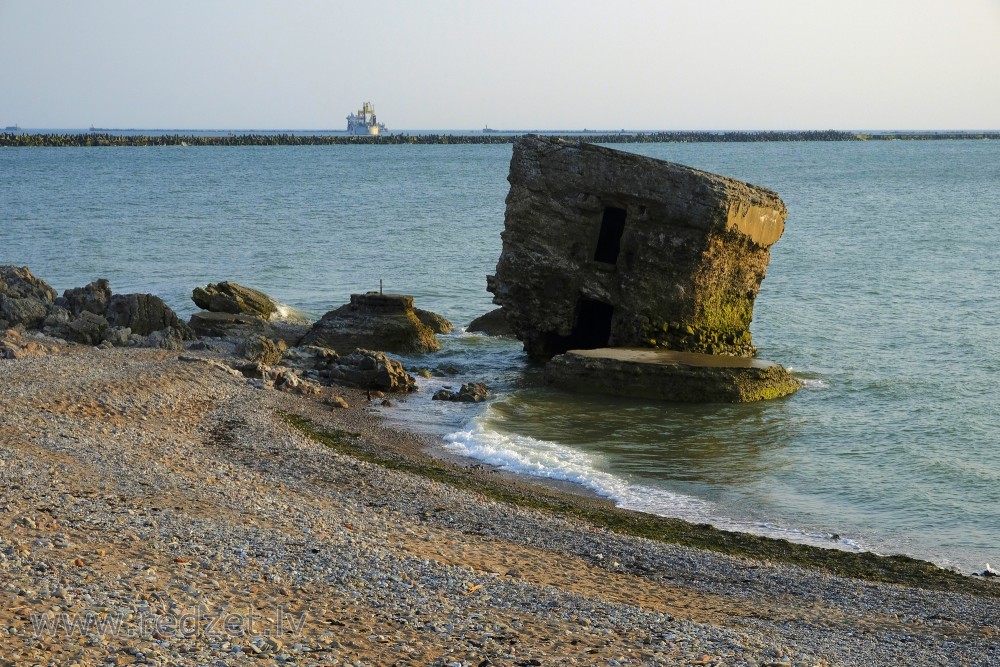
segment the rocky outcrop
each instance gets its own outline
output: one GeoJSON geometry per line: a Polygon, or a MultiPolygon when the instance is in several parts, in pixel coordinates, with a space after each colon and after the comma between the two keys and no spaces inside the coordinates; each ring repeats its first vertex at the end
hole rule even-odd
{"type": "Polygon", "coordinates": [[[769,261],[769,248],[782,235],[787,208],[775,192],[684,166],[606,148],[529,135],[515,142],[510,168],[502,254],[487,287],[530,356],[547,358],[570,349],[633,346],[654,346],[666,349],[746,356],[754,354],[749,328],[754,302],[769,261]]]}
{"type": "Polygon", "coordinates": [[[419,320],[414,310],[412,296],[372,293],[352,295],[350,303],[325,314],[322,319],[315,323],[302,340],[301,345],[316,345],[336,349],[374,349],[397,353],[429,352],[438,350],[440,346],[433,331],[419,320]]]}
{"type": "Polygon", "coordinates": [[[432,396],[432,400],[443,400],[455,402],[474,403],[478,403],[487,400],[488,396],[488,389],[486,385],[477,383],[469,383],[461,386],[458,392],[453,391],[447,388],[436,391],[432,396]]]}
{"type": "Polygon", "coordinates": [[[169,327],[164,329],[153,332],[143,338],[139,343],[142,347],[170,350],[181,350],[185,347],[184,342],[190,338],[183,330],[173,327],[169,327]]]}
{"type": "Polygon", "coordinates": [[[416,390],[415,379],[407,373],[401,363],[388,357],[384,352],[358,349],[345,356],[338,355],[335,350],[319,346],[304,345],[287,349],[284,353],[282,364],[295,368],[303,372],[305,377],[326,385],[334,384],[376,391],[409,392],[416,390]]]}
{"type": "Polygon", "coordinates": [[[428,327],[434,334],[450,334],[453,330],[453,324],[448,320],[442,316],[436,313],[422,309],[414,308],[414,312],[421,323],[428,327]]]}
{"type": "Polygon", "coordinates": [[[56,304],[65,309],[74,316],[80,316],[84,311],[103,316],[107,311],[109,301],[112,295],[108,279],[99,279],[83,287],[65,290],[62,296],[56,300],[56,304]]]}
{"type": "Polygon", "coordinates": [[[177,329],[185,339],[194,339],[194,334],[160,298],[151,294],[126,294],[124,295],[114,295],[109,298],[105,317],[111,326],[128,327],[133,333],[143,336],[168,328],[177,329]]]}
{"type": "Polygon", "coordinates": [[[33,276],[27,268],[4,266],[0,270],[0,324],[18,325],[28,329],[39,329],[46,335],[81,344],[109,346],[142,345],[180,350],[184,341],[194,338],[194,334],[159,297],[147,294],[113,295],[108,280],[99,279],[83,287],[66,290],[60,298],[55,298],[55,291],[41,280],[33,276]]]}
{"type": "Polygon", "coordinates": [[[467,331],[473,333],[482,333],[492,336],[514,336],[514,333],[510,326],[507,322],[502,308],[497,308],[473,320],[467,327],[467,331]]]}
{"type": "Polygon", "coordinates": [[[83,311],[79,317],[68,322],[65,327],[67,340],[84,345],[97,345],[103,341],[106,333],[110,327],[108,320],[102,316],[89,311],[83,311]]]}
{"type": "Polygon", "coordinates": [[[416,380],[406,372],[401,363],[388,357],[384,352],[358,349],[348,355],[340,358],[326,370],[320,373],[322,377],[340,384],[365,389],[392,392],[411,392],[416,390],[416,380]]]}
{"type": "Polygon", "coordinates": [[[269,322],[254,314],[217,313],[206,311],[193,313],[188,324],[197,336],[241,340],[256,335],[261,335],[276,341],[283,341],[287,346],[295,347],[309,330],[310,326],[283,322],[269,322]]]}
{"type": "Polygon", "coordinates": [[[746,402],[773,399],[794,393],[802,385],[786,370],[773,362],[739,357],[636,348],[607,348],[571,351],[553,358],[546,364],[544,376],[547,383],[567,390],[586,393],[598,393],[676,402],[746,402]]]}
{"type": "Polygon", "coordinates": [[[278,343],[267,337],[257,334],[250,336],[243,341],[238,350],[243,357],[253,362],[258,362],[265,365],[270,366],[276,365],[281,361],[285,347],[284,342],[278,343]]]}
{"type": "Polygon", "coordinates": [[[26,336],[13,328],[0,333],[0,359],[22,359],[27,357],[44,356],[54,351],[58,347],[49,341],[41,342],[30,336],[26,336]]]}
{"type": "Polygon", "coordinates": [[[198,307],[206,311],[223,313],[240,314],[255,314],[266,320],[271,318],[278,311],[278,305],[276,301],[263,292],[228,281],[224,281],[217,284],[210,284],[204,287],[198,287],[193,290],[192,299],[198,307]]]}
{"type": "Polygon", "coordinates": [[[5,265],[0,267],[0,328],[20,326],[30,329],[38,328],[42,324],[55,300],[56,293],[50,286],[40,279],[32,275],[28,268],[5,265]]]}

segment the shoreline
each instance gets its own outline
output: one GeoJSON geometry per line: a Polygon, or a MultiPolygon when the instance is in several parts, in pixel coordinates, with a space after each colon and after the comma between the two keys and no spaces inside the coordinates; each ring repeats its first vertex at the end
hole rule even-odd
{"type": "Polygon", "coordinates": [[[425,453],[423,436],[386,425],[359,390],[335,389],[352,407],[332,408],[323,398],[256,389],[224,367],[225,355],[122,348],[103,350],[70,346],[47,356],[0,361],[5,410],[0,415],[0,484],[11,491],[0,503],[0,662],[108,663],[189,664],[229,664],[248,655],[299,664],[337,664],[346,658],[374,665],[673,664],[734,665],[1000,663],[999,586],[907,559],[861,556],[823,551],[610,508],[607,503],[509,479],[481,467],[446,464],[425,453]],[[247,608],[259,623],[230,634],[206,626],[186,636],[175,631],[184,613],[203,621],[231,613],[234,623],[247,608]],[[113,631],[95,632],[83,645],[57,625],[63,619],[117,619],[113,631]],[[284,618],[300,623],[276,636],[258,626],[284,618]],[[846,562],[868,580],[834,575],[846,562]],[[906,585],[876,583],[892,575],[906,585]]]}

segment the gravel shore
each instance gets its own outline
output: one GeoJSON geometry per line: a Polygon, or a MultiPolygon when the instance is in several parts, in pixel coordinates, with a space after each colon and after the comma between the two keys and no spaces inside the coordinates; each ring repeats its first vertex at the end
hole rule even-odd
{"type": "Polygon", "coordinates": [[[822,571],[733,557],[619,534],[567,517],[502,503],[422,476],[378,466],[331,449],[291,425],[285,415],[301,415],[323,429],[405,458],[423,455],[420,437],[383,425],[361,391],[341,390],[351,408],[332,408],[319,397],[258,390],[220,365],[158,350],[69,348],[59,354],[0,363],[0,665],[451,665],[1000,665],[1000,604],[993,582],[983,581],[981,594],[945,593],[831,576],[822,571]]]}

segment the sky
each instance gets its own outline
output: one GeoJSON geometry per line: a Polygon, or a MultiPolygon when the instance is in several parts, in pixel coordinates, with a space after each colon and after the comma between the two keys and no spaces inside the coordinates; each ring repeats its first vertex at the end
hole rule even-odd
{"type": "Polygon", "coordinates": [[[1000,0],[514,0],[326,1],[212,0],[156,2],[133,0],[0,0],[0,126],[17,124],[24,128],[344,129],[346,115],[369,100],[389,130],[452,129],[598,129],[729,130],[1000,129],[1000,0]]]}

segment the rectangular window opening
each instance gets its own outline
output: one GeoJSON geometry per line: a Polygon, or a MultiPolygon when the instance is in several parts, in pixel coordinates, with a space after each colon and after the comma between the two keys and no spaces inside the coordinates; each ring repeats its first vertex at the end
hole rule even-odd
{"type": "Polygon", "coordinates": [[[615,207],[606,207],[603,214],[598,242],[594,257],[595,261],[611,264],[616,264],[620,250],[621,240],[624,230],[627,213],[626,209],[615,207]]]}

